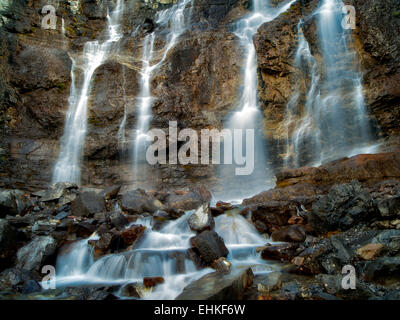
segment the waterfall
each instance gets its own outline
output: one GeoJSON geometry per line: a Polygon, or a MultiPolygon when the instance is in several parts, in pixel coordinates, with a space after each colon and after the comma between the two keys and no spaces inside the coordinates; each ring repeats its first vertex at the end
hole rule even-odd
{"type": "MultiPolygon", "coordinates": [[[[225,125],[231,132],[241,128],[243,136],[238,135],[234,138],[241,138],[244,142],[241,150],[234,150],[240,153],[246,149],[246,130],[254,130],[254,145],[249,149],[255,153],[253,159],[254,167],[253,172],[249,175],[238,176],[235,171],[238,166],[234,164],[225,164],[220,166],[220,175],[222,183],[222,192],[218,197],[227,200],[242,199],[260,192],[273,185],[273,175],[267,162],[267,152],[264,140],[264,128],[262,112],[259,107],[258,96],[257,62],[256,51],[253,41],[253,37],[257,32],[258,28],[265,23],[273,20],[282,13],[288,10],[295,1],[291,1],[280,7],[276,8],[272,7],[269,1],[261,0],[254,0],[252,13],[240,20],[236,26],[235,35],[239,38],[240,44],[245,50],[245,61],[243,69],[243,87],[238,105],[233,113],[227,120],[225,125]],[[229,185],[231,190],[227,190],[229,185]]],[[[239,149],[236,139],[234,142],[234,149],[239,149]]]]}
{"type": "Polygon", "coordinates": [[[184,33],[189,26],[190,20],[190,14],[185,16],[185,11],[188,5],[190,5],[190,13],[193,5],[193,0],[184,0],[167,9],[162,11],[157,14],[156,23],[158,29],[147,35],[143,40],[141,77],[140,82],[141,91],[137,100],[138,112],[138,118],[136,127],[133,133],[133,166],[134,184],[138,186],[147,188],[151,186],[147,175],[149,168],[146,162],[145,156],[149,141],[147,133],[150,127],[152,116],[151,110],[153,101],[151,90],[151,84],[152,76],[157,69],[161,67],[171,49],[175,46],[180,35],[184,33]],[[161,51],[161,55],[154,51],[154,46],[158,32],[166,33],[165,46],[161,51]]]}
{"type": "Polygon", "coordinates": [[[288,143],[285,164],[292,167],[297,167],[307,165],[316,165],[346,156],[350,156],[361,153],[370,153],[377,152],[377,147],[371,124],[367,114],[362,91],[362,74],[359,70],[359,65],[356,52],[352,47],[351,32],[342,27],[343,14],[342,9],[344,5],[341,0],[324,0],[315,13],[317,17],[318,35],[322,57],[321,67],[320,68],[311,52],[309,45],[302,31],[302,21],[298,28],[298,46],[295,58],[295,66],[300,70],[304,78],[311,77],[306,95],[304,107],[300,104],[299,92],[295,93],[288,105],[288,143]],[[301,116],[296,120],[296,114],[301,116]]]}
{"type": "MultiPolygon", "coordinates": [[[[98,240],[96,234],[85,240],[80,240],[68,248],[68,252],[58,256],[57,261],[57,286],[67,286],[97,284],[110,284],[141,283],[144,277],[162,276],[166,281],[154,289],[144,298],[149,299],[172,299],[179,295],[185,286],[213,270],[209,268],[198,270],[186,252],[190,247],[190,238],[196,235],[189,227],[188,218],[194,213],[193,209],[178,219],[167,223],[160,231],[152,230],[152,217],[137,219],[136,224],[146,225],[146,231],[133,250],[120,253],[110,254],[102,257],[95,262],[93,258],[93,250],[88,240],[98,240]]],[[[228,258],[232,263],[233,267],[251,267],[255,273],[263,273],[270,272],[273,266],[260,258],[260,254],[256,252],[256,248],[264,245],[268,241],[259,235],[256,229],[245,218],[238,214],[223,214],[215,219],[215,231],[223,237],[230,252],[228,258]]]]}
{"type": "Polygon", "coordinates": [[[114,50],[114,45],[121,37],[119,30],[119,23],[123,8],[123,0],[118,0],[116,6],[111,15],[107,15],[108,24],[107,37],[105,41],[100,43],[99,41],[87,42],[84,47],[82,57],[76,58],[72,58],[71,85],[69,100],[69,105],[65,122],[64,133],[61,139],[60,152],[53,171],[53,183],[58,182],[71,182],[80,183],[81,177],[81,163],[85,139],[87,131],[87,106],[91,91],[92,78],[97,68],[103,64],[112,50],[114,50]],[[77,82],[76,76],[79,72],[77,71],[82,71],[81,79],[77,82]]]}

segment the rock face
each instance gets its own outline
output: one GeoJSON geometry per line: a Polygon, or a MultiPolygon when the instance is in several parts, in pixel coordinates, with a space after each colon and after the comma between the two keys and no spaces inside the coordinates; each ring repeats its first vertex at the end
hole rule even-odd
{"type": "Polygon", "coordinates": [[[237,269],[228,274],[224,275],[217,272],[208,274],[198,280],[193,282],[184,288],[183,292],[175,300],[238,300],[243,299],[247,288],[252,285],[254,275],[250,268],[248,269],[237,269]]]}

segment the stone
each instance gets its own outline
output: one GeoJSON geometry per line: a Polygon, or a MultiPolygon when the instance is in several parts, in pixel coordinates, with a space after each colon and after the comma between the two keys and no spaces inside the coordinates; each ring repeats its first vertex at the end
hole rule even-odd
{"type": "Polygon", "coordinates": [[[16,264],[17,268],[18,268],[30,271],[37,270],[35,271],[40,271],[40,269],[46,262],[55,252],[57,247],[56,241],[50,236],[39,236],[34,238],[31,242],[19,249],[17,253],[17,259],[16,264]]]}
{"type": "Polygon", "coordinates": [[[34,223],[34,224],[31,231],[36,234],[47,234],[55,230],[57,226],[57,223],[53,222],[45,221],[38,221],[34,223]]]}
{"type": "Polygon", "coordinates": [[[59,182],[49,186],[47,189],[35,192],[32,193],[32,195],[39,197],[41,202],[46,202],[58,200],[65,195],[76,192],[78,188],[77,184],[69,183],[59,182]]]}
{"type": "Polygon", "coordinates": [[[296,244],[290,243],[286,243],[288,244],[281,244],[271,245],[260,248],[262,251],[261,250],[261,255],[262,259],[268,260],[289,261],[294,257],[296,249],[297,249],[298,245],[296,244]]]}
{"type": "Polygon", "coordinates": [[[128,221],[124,214],[118,211],[115,211],[110,214],[110,224],[119,229],[121,229],[127,225],[128,223],[128,221]]]}
{"type": "Polygon", "coordinates": [[[183,292],[175,300],[241,300],[243,299],[248,288],[252,285],[254,276],[251,268],[243,269],[238,268],[228,274],[224,274],[216,272],[211,273],[204,276],[198,280],[191,283],[183,289],[183,292]]]}
{"type": "Polygon", "coordinates": [[[231,271],[232,265],[225,257],[221,257],[213,262],[212,267],[214,269],[218,272],[223,273],[228,273],[231,271]]]}
{"type": "Polygon", "coordinates": [[[188,210],[192,210],[196,209],[203,204],[203,200],[201,196],[198,194],[194,192],[189,192],[183,195],[172,194],[168,196],[166,200],[168,209],[178,209],[186,211],[188,210]]]}
{"type": "Polygon", "coordinates": [[[6,268],[11,266],[14,261],[14,258],[16,250],[18,239],[18,230],[11,225],[8,221],[4,219],[0,219],[0,271],[6,268]]]}
{"type": "Polygon", "coordinates": [[[379,212],[379,213],[383,218],[394,217],[400,217],[400,196],[396,196],[390,198],[384,199],[378,202],[377,204],[377,208],[379,212]]]}
{"type": "Polygon", "coordinates": [[[271,236],[274,241],[293,242],[303,242],[306,238],[306,234],[302,226],[296,225],[291,225],[289,226],[281,227],[280,229],[274,232],[273,232],[271,236]]]}
{"type": "Polygon", "coordinates": [[[351,182],[353,183],[333,186],[328,195],[321,196],[319,200],[314,203],[309,222],[316,231],[325,232],[339,230],[347,230],[358,223],[368,221],[375,215],[375,210],[372,198],[370,194],[363,190],[360,184],[356,182],[351,182]]]}
{"type": "Polygon", "coordinates": [[[207,204],[201,206],[189,217],[188,222],[190,227],[193,231],[200,232],[207,230],[211,230],[214,228],[215,224],[214,219],[207,204]]]}
{"type": "Polygon", "coordinates": [[[148,294],[149,290],[149,288],[147,288],[143,285],[141,285],[137,283],[131,283],[124,285],[121,289],[121,295],[126,297],[137,298],[139,299],[144,297],[148,294]]]}
{"type": "Polygon", "coordinates": [[[105,200],[115,199],[117,196],[121,188],[121,186],[119,185],[112,185],[114,186],[110,186],[103,190],[103,196],[105,200]]]}
{"type": "Polygon", "coordinates": [[[120,202],[122,210],[127,212],[129,214],[140,214],[144,212],[154,213],[157,209],[153,203],[154,199],[147,194],[144,190],[139,189],[135,190],[130,190],[122,194],[122,198],[120,202]]]}
{"type": "Polygon", "coordinates": [[[81,191],[74,201],[72,201],[71,205],[72,215],[77,217],[82,216],[92,216],[97,213],[104,211],[106,211],[104,200],[101,194],[101,191],[87,189],[81,191]]]}
{"type": "Polygon", "coordinates": [[[282,273],[280,272],[271,272],[266,275],[262,277],[264,278],[257,284],[257,290],[261,293],[268,293],[275,290],[280,289],[281,285],[282,287],[282,282],[281,277],[282,279],[282,273]]]}
{"type": "Polygon", "coordinates": [[[222,257],[226,257],[229,253],[228,249],[226,247],[222,238],[214,231],[205,230],[201,233],[190,239],[190,243],[194,251],[200,258],[204,264],[209,266],[216,260],[222,257]]]}
{"type": "Polygon", "coordinates": [[[163,277],[146,277],[143,279],[143,283],[145,287],[154,287],[160,284],[163,284],[165,281],[163,277]]]}
{"type": "Polygon", "coordinates": [[[124,242],[124,246],[127,247],[131,246],[144,234],[146,227],[141,225],[133,225],[128,228],[121,231],[120,235],[124,242]]]}
{"type": "Polygon", "coordinates": [[[379,257],[377,259],[365,262],[362,271],[362,278],[367,281],[388,280],[391,276],[397,277],[400,273],[400,257],[379,257]]]}
{"type": "Polygon", "coordinates": [[[365,260],[372,260],[379,256],[382,251],[384,248],[384,246],[382,244],[378,243],[371,243],[362,247],[357,250],[357,255],[361,258],[365,260]]]}
{"type": "Polygon", "coordinates": [[[14,190],[0,189],[0,218],[5,217],[8,215],[14,216],[19,214],[23,214],[28,208],[32,206],[32,202],[29,198],[25,196],[24,192],[19,190],[14,190]]]}

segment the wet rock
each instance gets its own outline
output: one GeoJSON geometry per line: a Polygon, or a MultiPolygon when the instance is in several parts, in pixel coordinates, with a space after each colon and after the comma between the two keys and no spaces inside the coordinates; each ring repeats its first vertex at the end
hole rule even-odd
{"type": "Polygon", "coordinates": [[[105,200],[115,199],[117,196],[121,188],[121,186],[119,185],[114,185],[109,187],[103,190],[103,196],[105,200]]]}
{"type": "Polygon", "coordinates": [[[384,247],[382,244],[378,243],[371,243],[362,247],[357,250],[357,255],[363,259],[366,260],[372,260],[380,255],[384,247]]]}
{"type": "Polygon", "coordinates": [[[117,211],[110,213],[110,223],[115,227],[119,229],[121,229],[128,224],[128,221],[126,217],[121,212],[117,211]]]}
{"type": "Polygon", "coordinates": [[[213,262],[212,267],[214,269],[218,272],[221,273],[229,273],[231,270],[232,264],[224,257],[222,257],[213,262]]]}
{"type": "Polygon", "coordinates": [[[111,287],[71,287],[64,290],[66,294],[70,295],[70,299],[83,300],[114,300],[118,299],[114,294],[118,288],[113,286],[111,287]]]}
{"type": "Polygon", "coordinates": [[[268,260],[289,261],[294,257],[296,249],[298,248],[298,245],[293,243],[286,243],[288,244],[283,244],[271,245],[260,248],[261,252],[261,255],[262,259],[268,260]]]}
{"type": "Polygon", "coordinates": [[[123,230],[120,234],[123,240],[125,248],[126,247],[128,247],[134,244],[138,238],[139,239],[142,236],[146,228],[145,226],[139,225],[133,225],[127,229],[123,230]]]}
{"type": "Polygon", "coordinates": [[[145,286],[138,283],[131,283],[124,285],[121,289],[121,295],[125,297],[137,298],[139,299],[145,297],[146,295],[149,291],[149,289],[145,287],[145,286]]]}
{"type": "Polygon", "coordinates": [[[374,260],[365,262],[362,273],[362,278],[368,281],[388,281],[392,277],[399,277],[400,273],[400,257],[381,257],[374,260]]]}
{"type": "Polygon", "coordinates": [[[23,214],[32,204],[31,200],[25,196],[24,192],[19,190],[14,190],[0,189],[0,218],[5,217],[8,215],[14,216],[18,214],[23,214]]]}
{"type": "Polygon", "coordinates": [[[400,196],[397,196],[385,199],[382,200],[377,203],[377,208],[379,213],[383,218],[394,217],[400,217],[400,196]]]}
{"type": "Polygon", "coordinates": [[[123,193],[122,198],[120,203],[121,205],[121,209],[126,212],[130,214],[139,214],[145,212],[154,213],[158,208],[154,204],[155,199],[151,197],[143,190],[138,189],[136,190],[131,190],[123,193]]]}
{"type": "Polygon", "coordinates": [[[247,289],[252,285],[254,276],[251,267],[247,269],[238,269],[232,270],[232,272],[228,274],[224,274],[216,272],[208,274],[198,280],[193,282],[184,288],[182,293],[175,300],[239,300],[243,299],[247,289]]]}
{"type": "Polygon", "coordinates": [[[24,283],[24,285],[22,291],[23,294],[28,294],[41,291],[42,288],[41,287],[36,281],[32,280],[29,280],[24,283]]]}
{"type": "Polygon", "coordinates": [[[38,236],[29,243],[23,247],[18,250],[17,254],[17,258],[16,267],[22,269],[30,271],[34,270],[39,271],[40,269],[55,252],[57,245],[56,241],[50,236],[38,236]]]}
{"type": "Polygon", "coordinates": [[[75,196],[78,189],[78,185],[71,183],[67,183],[59,182],[49,186],[49,188],[41,191],[33,192],[32,195],[39,197],[41,202],[46,202],[58,200],[63,197],[63,196],[68,198],[73,197],[75,196]]]}
{"type": "Polygon", "coordinates": [[[154,287],[160,284],[163,284],[165,281],[163,277],[146,277],[143,279],[143,283],[145,287],[154,287]]]}
{"type": "Polygon", "coordinates": [[[188,222],[190,227],[193,231],[200,232],[207,230],[211,230],[214,228],[215,224],[214,219],[207,204],[201,206],[189,217],[188,222]]]}
{"type": "Polygon", "coordinates": [[[285,226],[274,232],[273,232],[271,236],[274,241],[293,242],[303,242],[306,238],[306,234],[304,230],[301,226],[295,225],[291,225],[289,226],[285,226]]]}
{"type": "Polygon", "coordinates": [[[40,291],[40,288],[36,287],[38,281],[40,280],[37,275],[29,271],[14,268],[10,268],[3,271],[0,275],[0,291],[8,291],[6,292],[14,291],[28,293],[40,291]]]}
{"type": "Polygon", "coordinates": [[[8,221],[4,219],[0,219],[0,270],[11,266],[13,262],[16,250],[18,239],[18,233],[17,229],[12,226],[8,221]]]}
{"type": "Polygon", "coordinates": [[[214,231],[210,231],[206,230],[190,239],[190,243],[194,252],[200,257],[202,262],[206,265],[210,266],[214,261],[222,257],[226,257],[229,252],[224,243],[223,239],[214,231]]]}
{"type": "Polygon", "coordinates": [[[47,234],[55,230],[57,226],[57,224],[56,222],[44,221],[38,221],[34,223],[34,224],[31,231],[35,234],[44,235],[42,234],[47,234]]]}
{"type": "Polygon", "coordinates": [[[99,237],[101,237],[97,240],[89,240],[89,242],[88,243],[94,247],[94,254],[95,258],[98,258],[106,254],[114,252],[123,247],[122,239],[120,237],[117,231],[115,230],[110,230],[108,231],[104,231],[100,232],[99,237]]]}
{"type": "Polygon", "coordinates": [[[263,278],[257,285],[257,290],[262,293],[268,293],[275,290],[280,289],[281,285],[282,287],[282,282],[281,277],[282,279],[282,273],[280,272],[272,272],[270,273],[269,273],[265,276],[263,278]]]}
{"type": "Polygon", "coordinates": [[[81,190],[80,194],[76,198],[71,204],[72,216],[92,216],[95,214],[106,210],[104,202],[104,198],[102,197],[101,192],[93,189],[81,190]]]}
{"type": "Polygon", "coordinates": [[[372,197],[368,193],[364,191],[359,183],[354,182],[349,184],[336,185],[330,190],[329,194],[320,198],[313,206],[309,222],[316,231],[323,232],[338,230],[346,230],[363,221],[369,221],[374,216],[375,212],[372,197]]]}
{"type": "Polygon", "coordinates": [[[172,194],[168,196],[166,200],[168,209],[177,209],[184,210],[184,211],[197,209],[199,207],[203,204],[203,200],[201,196],[198,194],[194,192],[188,192],[182,195],[180,194],[172,194]]]}

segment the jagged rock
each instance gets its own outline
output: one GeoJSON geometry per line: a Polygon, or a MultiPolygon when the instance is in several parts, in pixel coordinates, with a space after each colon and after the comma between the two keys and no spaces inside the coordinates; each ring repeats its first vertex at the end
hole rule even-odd
{"type": "Polygon", "coordinates": [[[104,211],[106,211],[104,200],[102,196],[101,192],[93,189],[87,189],[81,191],[74,201],[73,200],[71,204],[72,216],[92,216],[97,213],[104,211]]]}
{"type": "Polygon", "coordinates": [[[367,221],[376,214],[371,195],[364,191],[359,183],[354,182],[350,184],[335,185],[330,191],[329,194],[320,198],[313,206],[309,222],[314,228],[320,232],[323,232],[339,230],[346,230],[360,222],[367,221]]]}
{"type": "Polygon", "coordinates": [[[121,201],[121,209],[131,214],[140,214],[144,212],[148,212],[151,213],[155,212],[158,208],[154,204],[155,198],[150,197],[144,190],[139,189],[135,190],[131,190],[123,193],[121,201]]]}
{"type": "Polygon", "coordinates": [[[381,232],[374,237],[371,242],[375,243],[382,244],[387,252],[388,255],[392,256],[396,255],[400,253],[400,230],[386,230],[381,232]]]}
{"type": "Polygon", "coordinates": [[[30,271],[36,270],[39,271],[46,261],[48,259],[54,254],[57,247],[56,241],[50,236],[38,236],[29,243],[23,247],[18,250],[17,254],[17,258],[16,267],[22,269],[30,271]]]}
{"type": "Polygon", "coordinates": [[[206,265],[210,265],[216,260],[222,257],[226,257],[229,253],[229,252],[225,245],[223,240],[215,231],[211,231],[207,230],[195,236],[190,239],[190,243],[194,252],[199,256],[202,262],[206,265]]]}
{"type": "Polygon", "coordinates": [[[25,196],[24,192],[19,190],[14,190],[0,189],[0,218],[10,215],[14,216],[18,214],[24,213],[25,210],[29,208],[32,204],[31,200],[25,196]]]}
{"type": "Polygon", "coordinates": [[[387,281],[392,277],[397,277],[400,273],[400,257],[381,257],[374,260],[365,262],[362,272],[362,278],[368,281],[386,280],[387,281]]]}
{"type": "Polygon", "coordinates": [[[35,222],[32,228],[32,232],[35,234],[41,234],[39,235],[48,234],[56,229],[57,225],[57,223],[56,222],[42,221],[39,221],[35,222]]]}
{"type": "Polygon", "coordinates": [[[37,281],[40,280],[37,275],[30,271],[13,268],[10,268],[3,271],[0,275],[0,291],[15,291],[19,292],[28,293],[40,291],[40,288],[37,287],[37,281]]]}
{"type": "Polygon", "coordinates": [[[131,283],[124,285],[121,289],[121,295],[127,297],[138,298],[142,298],[146,296],[146,295],[149,291],[150,290],[143,285],[136,283],[131,283]]]}
{"type": "Polygon", "coordinates": [[[110,214],[110,223],[114,226],[119,229],[121,229],[128,224],[128,221],[126,217],[121,212],[117,211],[116,211],[110,214]]]}
{"type": "Polygon", "coordinates": [[[303,242],[306,238],[306,234],[303,228],[303,227],[296,225],[291,225],[289,226],[285,226],[274,232],[273,232],[271,236],[274,241],[293,242],[303,242]]]}
{"type": "Polygon", "coordinates": [[[358,249],[357,252],[358,256],[365,260],[372,260],[380,255],[380,254],[384,248],[384,247],[382,244],[378,243],[370,243],[358,249]]]}
{"type": "Polygon", "coordinates": [[[384,218],[392,217],[396,217],[396,216],[400,217],[400,196],[396,196],[386,199],[382,200],[377,203],[377,208],[381,216],[384,218]]]}
{"type": "Polygon", "coordinates": [[[222,257],[213,262],[212,267],[214,269],[218,272],[223,273],[229,273],[231,270],[232,264],[224,257],[222,257]]]}
{"type": "Polygon", "coordinates": [[[124,242],[124,246],[126,247],[130,246],[136,242],[136,240],[140,238],[143,234],[146,228],[145,226],[139,225],[133,225],[127,229],[123,230],[120,234],[124,242]]]}
{"type": "Polygon", "coordinates": [[[16,247],[18,239],[18,233],[17,229],[12,226],[8,221],[4,219],[0,219],[0,271],[7,267],[10,267],[13,262],[13,258],[16,251],[16,247]]]}
{"type": "Polygon", "coordinates": [[[116,198],[121,188],[121,186],[119,185],[112,185],[114,186],[107,187],[107,188],[103,190],[103,196],[105,200],[114,199],[116,198]]]}
{"type": "Polygon", "coordinates": [[[75,192],[77,191],[78,187],[77,185],[72,183],[67,183],[59,182],[49,186],[48,189],[43,190],[35,192],[32,193],[32,195],[40,197],[40,201],[47,202],[57,200],[64,196],[71,196],[76,194],[75,192]]]}
{"type": "Polygon", "coordinates": [[[236,269],[228,274],[224,274],[216,272],[211,273],[204,276],[198,280],[193,282],[184,288],[182,293],[175,300],[239,300],[243,299],[247,289],[252,285],[254,276],[251,267],[247,269],[236,269]]]}
{"type": "Polygon", "coordinates": [[[298,245],[296,244],[286,243],[288,244],[283,244],[271,245],[260,248],[261,252],[261,257],[266,260],[291,261],[290,260],[294,257],[298,245]]]}
{"type": "Polygon", "coordinates": [[[145,287],[154,287],[165,282],[164,278],[162,277],[146,277],[143,279],[143,283],[145,287]]]}
{"type": "Polygon", "coordinates": [[[280,272],[271,272],[264,276],[263,275],[263,279],[257,283],[257,290],[262,293],[268,293],[275,290],[279,289],[282,285],[282,273],[280,272]]]}
{"type": "Polygon", "coordinates": [[[203,204],[203,200],[200,195],[194,192],[188,192],[182,195],[180,194],[172,194],[168,196],[166,200],[168,209],[177,209],[184,210],[184,211],[196,209],[203,204]]]}
{"type": "Polygon", "coordinates": [[[197,232],[201,232],[205,230],[211,230],[214,228],[215,224],[214,219],[207,204],[201,206],[189,217],[188,221],[189,225],[192,230],[197,232]]]}

